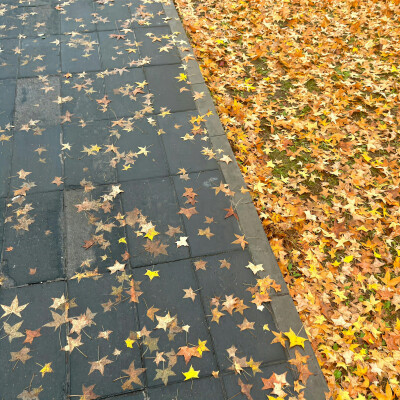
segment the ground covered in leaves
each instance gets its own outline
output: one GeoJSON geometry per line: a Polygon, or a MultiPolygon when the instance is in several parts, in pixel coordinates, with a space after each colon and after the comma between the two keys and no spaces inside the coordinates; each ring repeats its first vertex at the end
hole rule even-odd
{"type": "Polygon", "coordinates": [[[3,0],[0,6],[0,400],[37,400],[92,399],[222,400],[303,399],[318,371],[303,328],[297,321],[283,330],[276,322],[271,305],[272,298],[291,301],[280,275],[268,276],[275,265],[256,263],[250,251],[252,238],[245,237],[236,206],[248,194],[227,184],[221,171],[235,166],[229,145],[217,149],[207,128],[212,111],[200,113],[196,102],[208,95],[202,90],[197,92],[190,82],[188,62],[196,60],[186,39],[171,30],[162,2],[149,0],[3,0]]]}
{"type": "Polygon", "coordinates": [[[231,143],[273,249],[311,339],[326,378],[336,399],[392,399],[400,394],[400,321],[399,317],[400,301],[399,122],[399,1],[393,1],[256,1],[205,1],[175,0],[231,143]]]}

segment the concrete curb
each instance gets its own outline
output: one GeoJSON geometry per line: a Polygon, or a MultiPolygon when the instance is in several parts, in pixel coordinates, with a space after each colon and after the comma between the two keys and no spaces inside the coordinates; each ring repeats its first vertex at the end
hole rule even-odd
{"type": "MultiPolygon", "coordinates": [[[[262,264],[265,270],[259,277],[269,276],[281,285],[281,292],[271,296],[272,300],[270,304],[278,330],[286,333],[291,329],[298,335],[305,337],[306,333],[279,267],[263,228],[249,193],[241,193],[240,189],[246,187],[243,177],[238,165],[234,162],[227,164],[219,162],[220,169],[229,188],[235,192],[234,203],[239,219],[239,223],[248,243],[248,248],[255,264],[262,264]]],[[[213,114],[207,120],[205,124],[214,150],[220,149],[234,161],[235,158],[207,86],[205,83],[198,64],[196,60],[189,60],[186,64],[186,72],[193,91],[204,92],[205,96],[201,99],[195,101],[199,114],[205,114],[210,110],[213,114]]],[[[314,374],[308,379],[304,395],[307,400],[326,400],[326,394],[329,390],[313,350],[308,340],[302,353],[310,356],[308,363],[309,370],[314,374]]],[[[165,1],[163,5],[167,21],[173,33],[179,33],[179,38],[190,43],[176,9],[174,3],[165,1]]],[[[287,349],[288,358],[295,358],[295,353],[296,348],[287,349]]],[[[179,50],[182,59],[189,53],[179,50]]]]}

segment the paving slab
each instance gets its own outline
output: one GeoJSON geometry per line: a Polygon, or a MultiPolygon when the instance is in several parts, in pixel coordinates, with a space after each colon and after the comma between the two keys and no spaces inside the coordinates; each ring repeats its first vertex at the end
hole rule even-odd
{"type": "Polygon", "coordinates": [[[53,76],[45,78],[45,82],[38,78],[28,78],[18,79],[17,84],[15,107],[15,126],[18,130],[22,129],[24,125],[32,126],[31,121],[40,121],[37,123],[42,128],[46,128],[59,125],[60,121],[60,108],[57,100],[60,95],[60,82],[58,77],[53,76]],[[49,88],[47,92],[43,88],[45,87],[49,88]]]}
{"type": "MultiPolygon", "coordinates": [[[[81,394],[82,385],[88,386],[95,385],[95,393],[99,396],[104,396],[121,393],[129,389],[125,383],[127,379],[117,379],[127,375],[123,371],[133,363],[136,368],[141,368],[141,357],[139,345],[135,342],[133,348],[127,348],[125,341],[138,331],[137,320],[137,313],[133,303],[126,300],[127,296],[126,291],[129,287],[129,281],[119,282],[115,276],[110,275],[96,281],[92,280],[72,280],[68,282],[68,293],[78,306],[71,309],[71,325],[69,331],[69,338],[79,337],[83,343],[79,348],[81,352],[74,349],[70,355],[71,394],[81,394]],[[109,302],[113,305],[105,305],[109,302]]],[[[141,385],[134,383],[131,387],[140,388],[141,385]]],[[[143,376],[140,381],[144,382],[143,376]]]]}
{"type": "Polygon", "coordinates": [[[15,196],[13,201],[8,198],[7,203],[6,223],[4,229],[4,247],[10,250],[3,254],[3,260],[7,265],[2,272],[11,279],[15,285],[19,285],[63,278],[63,236],[62,211],[63,205],[62,192],[52,192],[31,194],[24,197],[20,195],[15,196]]]}
{"type": "Polygon", "coordinates": [[[29,398],[29,391],[33,394],[35,389],[39,389],[41,398],[51,399],[63,399],[66,393],[67,361],[66,353],[61,348],[65,346],[66,328],[65,322],[57,328],[50,323],[53,321],[52,312],[62,316],[63,309],[52,309],[53,299],[60,298],[67,293],[65,282],[52,282],[38,285],[34,285],[11,289],[4,289],[0,291],[0,304],[9,307],[16,298],[17,304],[21,309],[19,313],[12,313],[7,315],[7,311],[2,310],[2,328],[10,333],[5,335],[4,339],[0,341],[0,360],[3,367],[0,376],[1,393],[0,398],[5,399],[29,398]],[[41,370],[46,366],[46,372],[42,375],[41,370]]]}

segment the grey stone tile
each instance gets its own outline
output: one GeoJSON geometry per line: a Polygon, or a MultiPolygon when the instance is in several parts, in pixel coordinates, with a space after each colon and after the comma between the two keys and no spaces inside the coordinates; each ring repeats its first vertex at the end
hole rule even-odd
{"type": "Polygon", "coordinates": [[[108,121],[95,121],[87,123],[85,126],[74,124],[64,125],[63,129],[64,133],[63,138],[64,142],[71,144],[71,150],[66,150],[64,154],[65,176],[65,184],[68,186],[79,186],[81,181],[85,179],[96,185],[116,182],[116,169],[110,165],[112,158],[112,152],[107,152],[106,145],[111,143],[108,121]]]}
{"type": "MultiPolygon", "coordinates": [[[[117,216],[122,214],[120,199],[103,200],[112,190],[112,186],[100,186],[88,193],[82,189],[68,190],[64,191],[66,240],[66,274],[69,279],[77,274],[96,270],[100,273],[110,273],[108,267],[113,266],[116,261],[126,264],[123,256],[127,249],[127,245],[118,239],[126,237],[125,228],[121,225],[117,216]],[[96,202],[98,206],[88,211],[80,208],[81,205],[88,201],[96,202]],[[86,243],[91,244],[86,247],[86,243]]],[[[130,269],[127,264],[125,269],[130,269]]]]}
{"type": "Polygon", "coordinates": [[[149,84],[149,91],[154,95],[153,102],[157,114],[163,106],[172,112],[191,110],[195,110],[195,105],[190,88],[184,81],[179,82],[179,78],[180,74],[186,72],[182,69],[180,64],[174,64],[172,65],[165,65],[144,67],[146,78],[149,84]],[[179,91],[183,88],[187,88],[189,91],[179,91]]]}
{"type": "Polygon", "coordinates": [[[131,32],[124,33],[117,30],[111,31],[100,31],[99,34],[100,47],[102,63],[104,69],[111,68],[127,68],[132,67],[131,62],[139,59],[140,55],[138,47],[135,44],[136,40],[135,35],[131,32]],[[113,37],[112,35],[120,35],[122,34],[124,38],[113,37]]]}
{"type": "Polygon", "coordinates": [[[24,125],[32,121],[39,121],[38,125],[42,128],[46,128],[60,124],[60,109],[57,100],[60,95],[60,85],[58,77],[51,76],[47,78],[45,83],[37,78],[28,78],[18,79],[17,84],[15,118],[15,125],[18,130],[24,125]],[[53,89],[47,93],[42,88],[47,86],[53,89]]]}
{"type": "Polygon", "coordinates": [[[33,38],[26,38],[21,41],[22,44],[21,49],[22,53],[20,57],[19,71],[18,76],[23,78],[30,77],[34,77],[40,75],[52,75],[57,74],[60,70],[60,45],[59,36],[50,36],[46,37],[33,38]]]}
{"type": "Polygon", "coordinates": [[[157,118],[159,127],[166,133],[161,135],[165,148],[170,168],[172,174],[177,174],[179,169],[185,169],[188,173],[196,171],[200,171],[217,169],[218,165],[215,159],[209,160],[207,156],[201,153],[204,147],[211,147],[208,140],[202,140],[207,137],[203,130],[204,127],[196,122],[190,123],[191,118],[195,118],[199,115],[195,112],[190,111],[186,112],[171,113],[163,118],[160,114],[157,118]],[[196,128],[200,125],[200,129],[196,128]]]}
{"type": "Polygon", "coordinates": [[[216,400],[222,400],[225,398],[223,394],[219,380],[212,378],[206,378],[202,379],[198,379],[190,380],[186,382],[174,385],[169,385],[166,387],[151,389],[147,392],[150,399],[165,400],[175,399],[186,400],[194,399],[199,400],[207,400],[211,399],[216,400]]]}
{"type": "Polygon", "coordinates": [[[65,33],[68,32],[78,32],[95,31],[95,24],[92,22],[93,20],[94,5],[92,0],[77,0],[68,4],[68,3],[63,6],[65,13],[61,13],[61,32],[65,33]]]}
{"type": "Polygon", "coordinates": [[[143,27],[156,26],[169,25],[165,20],[166,16],[161,2],[153,1],[155,2],[144,2],[140,4],[135,3],[130,6],[132,17],[133,27],[143,27]]]}
{"type": "Polygon", "coordinates": [[[191,288],[198,294],[198,288],[190,261],[186,260],[162,264],[158,264],[149,268],[134,268],[133,275],[135,281],[141,281],[140,289],[144,293],[139,299],[138,309],[141,328],[145,327],[151,331],[150,336],[153,340],[157,339],[157,346],[147,346],[144,339],[146,373],[149,387],[163,383],[161,378],[155,379],[158,371],[169,364],[168,356],[164,356],[166,361],[156,365],[154,358],[158,352],[168,353],[173,349],[177,354],[180,348],[185,346],[196,347],[201,340],[209,351],[204,351],[200,357],[192,357],[189,363],[185,363],[184,355],[179,355],[176,364],[170,369],[176,374],[169,377],[168,383],[181,381],[185,379],[183,372],[187,372],[191,364],[196,370],[200,370],[199,377],[211,375],[212,371],[217,369],[212,346],[200,298],[197,296],[194,301],[190,299],[183,299],[185,289],[191,288]],[[169,329],[157,329],[158,323],[157,317],[152,321],[146,314],[149,307],[159,308],[155,316],[165,317],[169,313],[171,317],[175,317],[180,332],[172,335],[169,329]],[[159,278],[154,278],[150,281],[149,277],[145,275],[148,270],[159,271],[159,278]],[[190,326],[188,332],[182,330],[183,326],[190,326]]]}
{"type": "Polygon", "coordinates": [[[225,218],[227,211],[231,206],[230,199],[223,192],[216,193],[215,187],[218,187],[223,180],[222,176],[218,170],[210,171],[189,174],[189,180],[182,180],[178,175],[173,178],[179,202],[181,209],[189,209],[195,207],[196,213],[188,217],[184,216],[184,222],[187,233],[189,237],[191,256],[200,256],[230,250],[240,249],[240,245],[231,243],[237,239],[236,235],[242,235],[238,222],[234,216],[225,218]],[[186,188],[192,188],[195,194],[195,204],[187,203],[188,199],[182,195],[186,192],[186,188]],[[213,219],[211,223],[206,223],[206,217],[213,219]],[[207,230],[203,234],[200,230],[207,230]]]}
{"type": "Polygon", "coordinates": [[[109,104],[110,114],[117,117],[129,116],[130,117],[134,116],[136,112],[141,111],[146,108],[146,99],[145,95],[149,92],[145,83],[146,78],[141,68],[134,68],[127,71],[128,72],[123,72],[122,75],[116,73],[105,77],[106,94],[112,102],[109,104]]]}
{"type": "Polygon", "coordinates": [[[99,53],[99,46],[97,34],[96,32],[92,33],[81,33],[69,36],[62,36],[61,50],[62,72],[68,72],[97,71],[101,70],[101,65],[99,53]]]}
{"type": "MultiPolygon", "coordinates": [[[[126,300],[130,298],[126,292],[129,288],[129,281],[120,282],[116,279],[116,275],[104,275],[99,280],[85,279],[81,281],[73,280],[68,282],[68,293],[70,298],[74,298],[78,307],[72,308],[70,314],[71,318],[78,318],[82,315],[87,315],[87,309],[91,313],[95,314],[92,320],[95,323],[84,327],[80,337],[83,343],[79,348],[87,357],[75,350],[70,353],[71,394],[82,394],[82,385],[88,386],[95,385],[94,391],[98,397],[121,393],[127,390],[122,387],[127,379],[117,379],[127,374],[122,371],[128,369],[133,361],[135,368],[141,368],[140,348],[137,341],[132,344],[132,348],[127,347],[125,340],[135,335],[138,330],[136,322],[134,303],[126,300]],[[105,364],[103,375],[98,369],[91,369],[92,363],[98,361],[104,357],[112,363],[105,364]],[[101,332],[110,331],[108,339],[101,336],[101,332]],[[106,305],[110,300],[112,304],[109,312],[106,305]]],[[[74,332],[73,323],[70,336],[74,338],[80,333],[74,332]]],[[[141,374],[139,378],[143,384],[145,375],[141,374]]],[[[136,390],[140,385],[133,383],[136,390]]]]}
{"type": "Polygon", "coordinates": [[[130,10],[128,4],[125,2],[109,2],[102,4],[95,2],[95,8],[94,21],[96,21],[97,31],[120,29],[126,25],[129,25],[129,23],[131,16],[130,10]]]}
{"type": "Polygon", "coordinates": [[[1,324],[6,323],[12,326],[22,322],[19,331],[22,336],[9,340],[9,336],[0,341],[0,362],[3,367],[0,375],[1,399],[15,399],[26,390],[42,387],[41,397],[49,399],[62,399],[66,394],[66,365],[67,361],[65,352],[60,349],[65,345],[65,324],[57,329],[44,326],[53,320],[51,310],[61,315],[62,311],[50,308],[53,303],[52,298],[60,298],[65,292],[65,282],[55,282],[37,285],[33,285],[14,289],[2,289],[0,293],[0,304],[9,306],[17,295],[19,307],[28,304],[21,312],[21,317],[14,314],[3,319],[1,324]],[[11,361],[17,352],[25,349],[30,349],[26,352],[28,358],[25,362],[19,361],[11,361]],[[26,330],[35,331],[39,329],[40,336],[31,338],[32,342],[27,342],[26,330]],[[44,365],[50,363],[51,373],[47,373],[42,377],[40,371],[44,365]]]}
{"type": "Polygon", "coordinates": [[[211,302],[213,298],[220,298],[220,304],[218,309],[224,313],[218,323],[209,318],[210,330],[213,340],[218,361],[222,370],[228,370],[233,364],[226,351],[234,345],[238,350],[236,356],[240,358],[244,357],[248,360],[252,357],[254,361],[265,363],[287,360],[284,348],[278,343],[270,344],[275,337],[271,331],[277,331],[268,303],[263,303],[263,310],[258,310],[256,304],[252,303],[253,297],[248,288],[255,287],[257,283],[257,277],[246,267],[251,260],[247,252],[237,251],[208,257],[202,257],[201,260],[206,262],[205,270],[197,269],[196,274],[198,278],[206,315],[212,316],[212,309],[216,307],[211,302]],[[231,316],[228,311],[223,310],[223,303],[226,299],[226,295],[241,299],[248,308],[243,310],[243,316],[240,312],[234,311],[231,316]],[[254,329],[241,330],[238,326],[243,323],[245,317],[250,322],[254,322],[254,329]],[[230,268],[221,268],[221,261],[225,260],[230,264],[230,268]],[[263,329],[264,325],[268,325],[269,331],[263,329]]]}
{"type": "Polygon", "coordinates": [[[4,39],[0,41],[0,79],[15,78],[17,77],[17,73],[18,69],[17,67],[18,63],[18,59],[19,43],[18,39],[4,39]]]}
{"type": "Polygon", "coordinates": [[[7,252],[2,256],[7,265],[3,268],[3,272],[17,285],[53,280],[63,276],[63,264],[62,203],[62,194],[58,192],[29,194],[21,204],[17,203],[18,197],[12,206],[7,208],[7,216],[13,219],[5,224],[4,237],[4,246],[12,248],[12,251],[7,252]]]}
{"type": "MultiPolygon", "coordinates": [[[[0,80],[0,102],[1,106],[0,117],[0,129],[4,129],[7,124],[13,124],[14,114],[15,101],[16,87],[16,80],[10,79],[0,80]]],[[[0,133],[6,133],[2,132],[0,133]]]]}
{"type": "MultiPolygon", "coordinates": [[[[12,143],[12,139],[9,141],[3,142],[0,146],[0,198],[8,196],[10,182],[11,170],[12,150],[13,146],[12,143]]],[[[12,135],[13,132],[6,132],[7,136],[12,135]]]]}
{"type": "Polygon", "coordinates": [[[150,57],[151,59],[150,65],[176,64],[180,62],[178,50],[173,42],[172,33],[168,26],[157,26],[159,27],[141,28],[135,28],[134,30],[137,41],[141,43],[140,50],[141,57],[150,57]]]}
{"type": "Polygon", "coordinates": [[[28,14],[27,18],[23,20],[22,27],[22,33],[26,36],[56,35],[60,33],[60,13],[51,5],[46,2],[47,4],[43,1],[43,6],[38,6],[42,4],[40,4],[36,7],[28,7],[24,8],[24,12],[28,14]]]}
{"type": "Polygon", "coordinates": [[[72,114],[75,120],[83,119],[85,121],[89,121],[107,119],[109,114],[106,97],[105,99],[105,87],[103,75],[100,73],[90,72],[88,73],[78,73],[68,78],[64,77],[61,81],[61,96],[66,100],[61,105],[62,112],[64,115],[67,111],[72,114]],[[100,101],[105,100],[104,103],[100,101]]]}
{"type": "Polygon", "coordinates": [[[297,398],[298,393],[293,390],[294,379],[291,366],[287,364],[276,364],[278,365],[262,367],[260,372],[253,375],[253,373],[239,375],[233,374],[226,375],[222,378],[224,382],[228,398],[235,396],[235,399],[242,400],[247,400],[248,398],[241,391],[239,380],[246,385],[253,385],[250,389],[250,394],[254,400],[265,400],[267,395],[273,398],[282,390],[288,395],[297,398]],[[278,385],[274,393],[273,394],[274,389],[263,389],[263,379],[270,379],[273,374],[279,375],[283,382],[286,380],[287,384],[278,385]]]}
{"type": "Polygon", "coordinates": [[[44,130],[40,135],[35,135],[31,132],[20,131],[15,133],[13,143],[13,151],[11,177],[11,187],[14,191],[22,185],[25,181],[19,178],[18,171],[23,170],[31,173],[27,176],[26,181],[35,182],[36,186],[32,187],[29,192],[30,193],[53,191],[62,190],[63,185],[57,185],[51,182],[57,177],[62,177],[62,168],[60,155],[61,151],[61,127],[53,127],[44,130]]]}
{"type": "Polygon", "coordinates": [[[22,30],[22,22],[21,18],[22,10],[21,8],[14,8],[9,5],[4,7],[2,15],[0,17],[0,39],[6,38],[10,39],[18,37],[22,30]]]}
{"type": "Polygon", "coordinates": [[[173,187],[169,178],[155,178],[150,180],[124,182],[121,187],[125,191],[122,194],[122,199],[124,210],[127,216],[132,215],[132,220],[127,219],[127,235],[129,248],[129,252],[131,256],[131,265],[135,267],[171,261],[179,259],[187,258],[189,255],[188,247],[182,246],[178,248],[175,242],[179,240],[181,236],[185,236],[182,219],[178,213],[178,207],[173,187]],[[146,233],[146,223],[152,223],[156,232],[160,232],[152,240],[144,237],[146,233]],[[140,210],[146,222],[140,223],[132,223],[135,209],[140,210]],[[180,227],[182,232],[172,236],[165,234],[169,230],[169,226],[176,227],[180,227]],[[143,234],[138,233],[143,230],[143,234]]]}
{"type": "Polygon", "coordinates": [[[138,179],[169,176],[169,171],[166,156],[157,125],[153,126],[146,120],[142,120],[134,121],[132,132],[126,132],[122,130],[120,138],[114,142],[120,153],[124,153],[130,157],[118,163],[117,169],[118,173],[118,179],[120,182],[138,179]]]}

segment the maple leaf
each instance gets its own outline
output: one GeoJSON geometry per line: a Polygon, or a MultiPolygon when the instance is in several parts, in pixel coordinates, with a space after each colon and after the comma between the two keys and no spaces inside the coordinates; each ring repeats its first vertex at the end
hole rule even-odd
{"type": "Polygon", "coordinates": [[[185,360],[185,363],[188,364],[192,357],[200,357],[196,347],[195,347],[184,346],[180,347],[178,353],[177,351],[177,356],[183,356],[185,360]]]}
{"type": "Polygon", "coordinates": [[[194,302],[196,295],[196,294],[191,287],[187,289],[183,289],[183,291],[185,292],[185,296],[184,294],[183,298],[188,298],[192,300],[194,302]]]}
{"type": "Polygon", "coordinates": [[[249,322],[245,317],[242,323],[242,324],[237,325],[240,329],[241,331],[249,329],[253,330],[255,329],[254,326],[255,322],[249,322]]]}
{"type": "Polygon", "coordinates": [[[175,317],[171,317],[170,313],[168,312],[164,317],[160,317],[156,315],[156,318],[158,322],[156,329],[162,329],[166,331],[171,323],[174,321],[175,317]]]}
{"type": "Polygon", "coordinates": [[[152,306],[148,309],[146,314],[148,317],[149,318],[153,321],[154,321],[155,312],[156,314],[159,310],[159,309],[152,306]]]}
{"type": "Polygon", "coordinates": [[[130,302],[134,302],[137,303],[139,302],[138,298],[144,293],[135,289],[135,281],[132,279],[131,278],[130,285],[130,290],[125,292],[130,295],[130,302]]]}
{"type": "Polygon", "coordinates": [[[23,343],[27,343],[32,344],[32,343],[34,339],[41,336],[40,329],[40,328],[36,330],[30,330],[26,329],[25,331],[26,337],[23,343]]]}
{"type": "Polygon", "coordinates": [[[238,238],[236,240],[231,243],[234,244],[240,244],[243,250],[245,249],[246,244],[248,244],[249,243],[245,240],[245,236],[244,235],[242,236],[236,234],[234,235],[238,238]]]}
{"type": "Polygon", "coordinates": [[[10,361],[12,362],[17,361],[21,361],[24,365],[25,363],[25,362],[31,358],[33,357],[28,354],[30,351],[30,349],[29,348],[25,346],[20,351],[16,352],[11,352],[11,357],[10,361]]]}
{"type": "Polygon", "coordinates": [[[53,363],[49,362],[51,363],[46,363],[42,368],[40,371],[42,375],[42,378],[46,373],[50,373],[53,372],[53,368],[52,370],[51,365],[53,363]]]}
{"type": "Polygon", "coordinates": [[[21,393],[17,396],[17,399],[26,400],[39,400],[39,395],[43,390],[42,386],[39,386],[41,387],[30,389],[26,389],[21,393]]]}
{"type": "Polygon", "coordinates": [[[109,267],[106,267],[110,270],[111,274],[113,274],[118,271],[122,272],[123,271],[124,271],[126,264],[122,264],[117,261],[115,261],[114,265],[109,267]]]}
{"type": "Polygon", "coordinates": [[[156,241],[150,241],[148,238],[147,241],[143,246],[147,252],[151,253],[154,257],[160,255],[160,254],[167,255],[168,255],[166,249],[169,245],[162,244],[160,240],[156,241]]]}
{"type": "Polygon", "coordinates": [[[244,384],[240,378],[238,378],[238,383],[241,389],[241,393],[245,395],[248,400],[253,400],[253,398],[250,393],[251,390],[253,386],[252,384],[244,384]]]}
{"type": "Polygon", "coordinates": [[[79,399],[80,400],[93,400],[98,398],[98,397],[93,391],[95,385],[93,385],[86,387],[83,384],[82,386],[82,394],[79,399]]]}
{"type": "Polygon", "coordinates": [[[156,369],[156,374],[154,379],[157,380],[157,379],[161,379],[165,386],[166,385],[168,384],[168,380],[170,376],[174,376],[176,375],[174,371],[172,371],[171,367],[167,367],[169,368],[161,369],[156,369]]]}
{"type": "Polygon", "coordinates": [[[8,337],[10,343],[13,339],[20,337],[23,337],[24,335],[20,332],[19,331],[20,326],[22,325],[23,321],[21,321],[17,323],[11,326],[11,325],[5,322],[4,321],[3,327],[5,332],[8,337]]]}
{"type": "Polygon", "coordinates": [[[291,328],[289,331],[290,332],[284,332],[285,336],[289,339],[290,343],[290,348],[295,346],[298,345],[304,348],[304,342],[308,339],[297,336],[296,335],[292,330],[291,328]]]}
{"type": "Polygon", "coordinates": [[[193,367],[191,366],[190,365],[189,371],[181,373],[185,376],[185,381],[191,379],[198,379],[199,377],[198,375],[200,371],[195,371],[193,367]]]}
{"type": "Polygon", "coordinates": [[[177,242],[176,240],[176,244],[178,248],[184,246],[189,246],[189,244],[187,242],[188,237],[184,237],[182,235],[177,242]]]}
{"type": "Polygon", "coordinates": [[[149,277],[150,281],[152,281],[155,277],[159,277],[159,270],[156,271],[152,271],[147,269],[145,275],[149,277]]]}
{"type": "Polygon", "coordinates": [[[251,262],[249,262],[249,264],[245,267],[249,269],[254,273],[252,274],[257,274],[259,272],[264,270],[264,269],[262,265],[263,264],[259,264],[255,265],[251,262]]]}
{"type": "Polygon", "coordinates": [[[17,295],[12,302],[10,306],[2,305],[1,304],[2,309],[3,307],[4,313],[1,318],[3,318],[8,315],[12,315],[13,314],[21,318],[21,311],[22,311],[27,307],[29,303],[19,306],[19,302],[18,297],[17,295]]]}
{"type": "Polygon", "coordinates": [[[141,368],[135,369],[134,361],[133,360],[128,369],[124,370],[121,371],[125,373],[129,376],[129,379],[124,382],[122,386],[123,389],[125,390],[129,389],[133,389],[132,383],[142,386],[142,383],[139,377],[146,369],[147,368],[141,368]]]}
{"type": "Polygon", "coordinates": [[[205,236],[210,240],[212,236],[214,236],[215,235],[211,232],[209,227],[205,228],[207,229],[199,229],[198,231],[198,235],[201,236],[205,236]]]}
{"type": "Polygon", "coordinates": [[[181,208],[178,213],[178,214],[182,214],[186,216],[188,220],[194,215],[199,213],[198,212],[195,207],[191,207],[189,208],[181,208]]]}
{"type": "Polygon", "coordinates": [[[105,365],[111,364],[114,361],[109,360],[106,355],[104,358],[103,356],[100,360],[93,362],[89,362],[89,363],[91,366],[89,373],[89,376],[93,371],[97,370],[102,374],[100,375],[104,375],[104,371],[105,365]]]}

